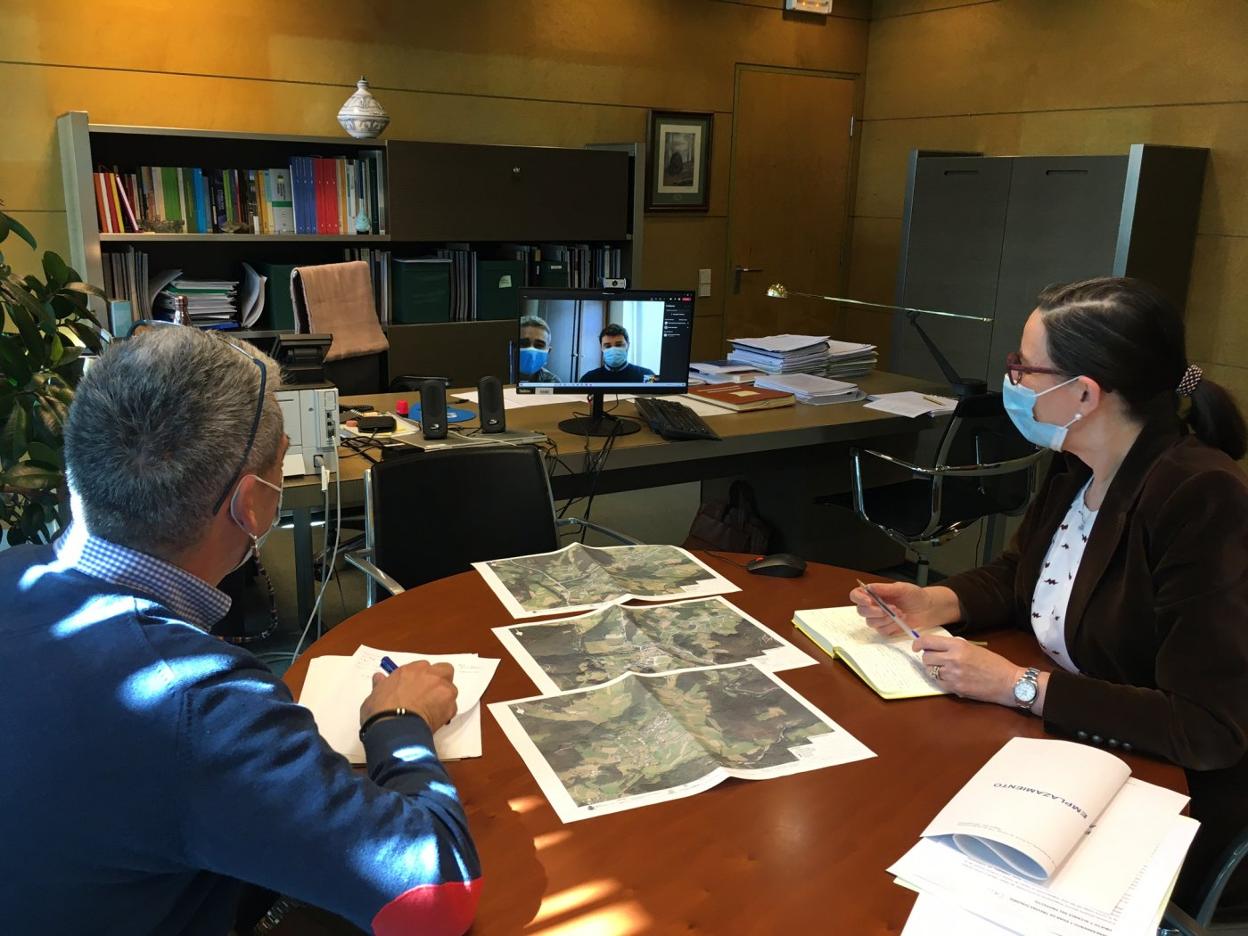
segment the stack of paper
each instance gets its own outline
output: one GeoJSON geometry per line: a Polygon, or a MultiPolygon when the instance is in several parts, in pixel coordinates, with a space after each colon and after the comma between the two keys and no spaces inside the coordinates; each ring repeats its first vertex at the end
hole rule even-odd
{"type": "Polygon", "coordinates": [[[210,280],[194,280],[178,278],[161,290],[156,300],[155,309],[172,316],[176,309],[178,299],[185,297],[190,324],[203,328],[225,328],[236,327],[238,318],[238,281],[210,280]]]}
{"type": "Polygon", "coordinates": [[[750,365],[769,374],[794,373],[818,373],[823,371],[830,358],[827,336],[788,335],[784,334],[769,337],[734,339],[730,341],[732,348],[728,360],[733,363],[750,365]]]}
{"type": "Polygon", "coordinates": [[[749,364],[735,363],[726,359],[702,362],[690,362],[690,382],[718,384],[727,383],[749,383],[766,373],[749,364]]]}
{"type": "Polygon", "coordinates": [[[893,393],[875,395],[863,406],[866,408],[913,418],[926,415],[937,415],[953,413],[956,408],[957,399],[929,394],[923,394],[916,391],[902,391],[893,393]]]}
{"type": "Polygon", "coordinates": [[[1065,741],[1013,738],[954,797],[923,832],[923,839],[889,869],[898,883],[921,894],[904,932],[910,936],[951,933],[1017,933],[1062,936],[1119,936],[1155,932],[1198,824],[1180,813],[1188,797],[1132,778],[1126,762],[1102,750],[1065,741]]]}
{"type": "Polygon", "coordinates": [[[499,659],[480,658],[475,654],[432,655],[379,650],[361,645],[352,656],[322,656],[311,660],[299,701],[312,712],[319,732],[330,746],[354,764],[365,764],[365,751],[358,734],[360,706],[372,690],[372,675],[381,672],[380,659],[388,655],[399,667],[419,660],[450,663],[454,668],[458,712],[451,722],[435,730],[434,741],[439,759],[448,760],[481,756],[481,698],[499,664],[499,659]]]}
{"type": "Polygon", "coordinates": [[[823,371],[823,376],[831,378],[848,378],[862,376],[873,370],[879,360],[876,346],[864,343],[828,340],[829,360],[823,371]]]}
{"type": "Polygon", "coordinates": [[[857,401],[864,399],[865,395],[858,388],[856,384],[826,378],[804,373],[760,377],[754,381],[755,387],[775,390],[793,393],[798,402],[813,405],[822,405],[857,401]]]}

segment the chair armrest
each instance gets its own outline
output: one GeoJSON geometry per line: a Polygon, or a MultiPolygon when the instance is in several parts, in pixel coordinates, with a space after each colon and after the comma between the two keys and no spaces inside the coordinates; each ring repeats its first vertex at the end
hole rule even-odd
{"type": "Polygon", "coordinates": [[[642,541],[602,526],[593,522],[576,517],[560,518],[556,520],[556,527],[576,527],[595,531],[619,542],[626,545],[643,545],[642,541]]]}
{"type": "Polygon", "coordinates": [[[1195,920],[1179,907],[1171,901],[1164,911],[1161,923],[1157,931],[1158,936],[1205,936],[1206,930],[1197,924],[1195,920]]]}
{"type": "Polygon", "coordinates": [[[932,469],[924,468],[896,457],[872,450],[860,449],[854,449],[854,452],[860,455],[868,455],[889,464],[915,474],[924,475],[929,475],[933,473],[932,469]]]}
{"type": "Polygon", "coordinates": [[[347,562],[361,571],[387,590],[390,595],[402,594],[406,590],[395,580],[379,568],[371,561],[372,549],[364,549],[346,553],[344,557],[347,562]]]}

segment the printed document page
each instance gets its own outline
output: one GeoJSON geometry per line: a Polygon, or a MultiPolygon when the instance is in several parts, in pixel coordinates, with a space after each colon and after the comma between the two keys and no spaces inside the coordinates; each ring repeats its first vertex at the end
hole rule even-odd
{"type": "Polygon", "coordinates": [[[574,543],[554,552],[472,563],[474,567],[515,619],[590,610],[611,602],[628,600],[665,601],[730,593],[741,589],[684,549],[668,545],[592,547],[574,543]]]}
{"type": "MultiPolygon", "coordinates": [[[[937,841],[924,838],[888,870],[902,886],[939,899],[960,909],[1009,928],[1005,931],[1031,936],[1136,936],[1154,932],[1199,823],[1186,816],[1171,816],[1160,843],[1144,857],[1138,872],[1108,911],[1055,893],[1054,884],[1028,880],[990,864],[969,857],[937,841]]],[[[925,932],[963,933],[955,921],[946,920],[943,927],[925,932]]],[[[906,929],[910,936],[925,936],[923,929],[916,933],[906,929]]]]}
{"type": "Polygon", "coordinates": [[[625,674],[605,684],[555,695],[490,704],[491,710],[561,820],[566,823],[693,795],[732,777],[757,781],[873,757],[869,749],[773,675],[747,663],[651,675],[625,674]]]}
{"type": "Polygon", "coordinates": [[[939,812],[922,834],[933,839],[943,837],[969,855],[996,864],[1034,880],[1047,880],[1074,849],[1130,776],[1129,767],[1118,757],[1086,745],[1047,739],[1014,738],[1007,742],[939,812]]]}
{"type": "Polygon", "coordinates": [[[616,603],[574,617],[536,623],[522,623],[494,629],[494,633],[543,693],[551,694],[601,684],[627,672],[650,674],[748,661],[772,672],[815,664],[814,659],[722,597],[716,596],[680,602],[632,607],[616,603]]]}

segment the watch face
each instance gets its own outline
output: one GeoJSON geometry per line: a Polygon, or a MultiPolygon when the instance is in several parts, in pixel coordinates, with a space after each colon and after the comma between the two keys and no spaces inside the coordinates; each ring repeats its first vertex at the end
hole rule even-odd
{"type": "Polygon", "coordinates": [[[1020,703],[1025,704],[1029,704],[1033,702],[1037,696],[1038,688],[1035,682],[1025,678],[1020,680],[1014,685],[1013,693],[1016,700],[1020,703]]]}

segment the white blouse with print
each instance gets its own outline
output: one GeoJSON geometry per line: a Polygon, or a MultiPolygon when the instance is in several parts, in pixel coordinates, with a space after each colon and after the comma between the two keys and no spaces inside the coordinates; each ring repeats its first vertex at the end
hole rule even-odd
{"type": "Polygon", "coordinates": [[[1033,629],[1041,646],[1052,660],[1070,672],[1079,672],[1071,659],[1065,641],[1065,616],[1072,588],[1090,533],[1098,512],[1087,507],[1085,497],[1091,483],[1090,479],[1074,498],[1066,515],[1056,531],[1044,559],[1033,595],[1031,617],[1033,629]]]}

